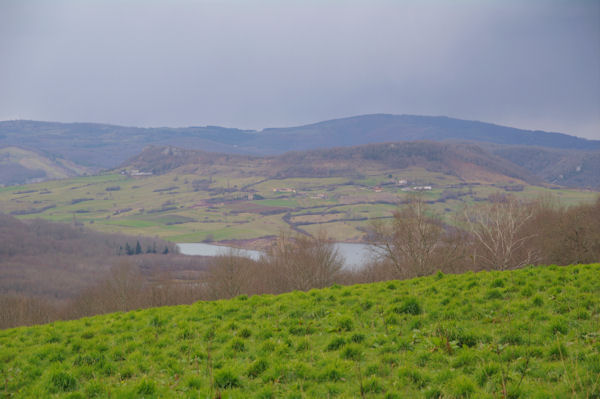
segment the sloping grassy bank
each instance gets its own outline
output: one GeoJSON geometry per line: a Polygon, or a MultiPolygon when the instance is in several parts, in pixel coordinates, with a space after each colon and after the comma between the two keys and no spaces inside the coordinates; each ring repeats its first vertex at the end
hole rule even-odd
{"type": "Polygon", "coordinates": [[[276,296],[240,297],[230,300],[105,315],[73,321],[0,331],[0,397],[145,397],[236,398],[389,397],[464,398],[571,397],[600,397],[600,264],[563,267],[540,267],[504,272],[488,272],[432,276],[424,278],[292,293],[276,296]]]}

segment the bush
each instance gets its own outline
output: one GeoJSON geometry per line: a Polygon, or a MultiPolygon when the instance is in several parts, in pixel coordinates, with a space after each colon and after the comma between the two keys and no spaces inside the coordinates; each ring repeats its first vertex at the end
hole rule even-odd
{"type": "Polygon", "coordinates": [[[510,331],[503,336],[500,341],[501,344],[522,345],[523,343],[523,339],[520,334],[516,331],[510,331]]]}
{"type": "Polygon", "coordinates": [[[312,327],[304,325],[296,325],[292,326],[288,329],[289,333],[296,336],[300,336],[309,335],[313,333],[314,333],[314,329],[312,327]]]}
{"type": "Polygon", "coordinates": [[[425,398],[428,399],[439,399],[444,397],[443,393],[440,389],[436,388],[431,388],[425,392],[425,398]]]}
{"type": "Polygon", "coordinates": [[[339,319],[337,325],[338,327],[338,331],[351,331],[353,328],[353,324],[352,320],[348,317],[346,317],[339,319]]]}
{"type": "Polygon", "coordinates": [[[129,367],[127,367],[121,371],[120,376],[120,380],[123,381],[132,378],[134,374],[133,370],[129,367]]]}
{"type": "Polygon", "coordinates": [[[233,351],[238,352],[242,352],[246,351],[246,347],[245,346],[244,341],[243,341],[239,339],[233,339],[230,346],[233,351]]]}
{"type": "Polygon", "coordinates": [[[480,339],[480,337],[473,332],[469,330],[465,330],[462,326],[457,326],[455,322],[440,324],[436,329],[436,334],[440,337],[444,337],[450,342],[454,341],[457,345],[461,347],[466,346],[471,347],[475,346],[480,339]]]}
{"type": "Polygon", "coordinates": [[[299,352],[306,351],[310,349],[310,345],[308,340],[304,339],[299,341],[296,347],[296,351],[299,352]]]}
{"type": "Polygon", "coordinates": [[[361,343],[365,340],[365,336],[364,334],[356,333],[352,335],[350,339],[351,339],[352,342],[357,343],[361,343]]]}
{"type": "Polygon", "coordinates": [[[255,378],[262,374],[268,367],[268,365],[267,361],[263,359],[259,359],[252,363],[247,372],[246,375],[251,378],[255,378]]]}
{"type": "Polygon", "coordinates": [[[532,301],[532,304],[537,307],[541,307],[543,304],[544,303],[542,298],[539,296],[535,296],[532,301]]]}
{"type": "Polygon", "coordinates": [[[556,343],[551,346],[548,353],[550,359],[553,360],[560,360],[566,358],[568,354],[566,346],[561,342],[562,343],[556,343]]]}
{"type": "Polygon", "coordinates": [[[405,299],[402,305],[398,307],[394,308],[394,312],[400,314],[402,313],[414,315],[418,315],[422,313],[422,309],[417,299],[413,297],[408,297],[410,298],[405,299]]]}
{"type": "Polygon", "coordinates": [[[551,333],[555,335],[560,333],[564,335],[567,334],[568,330],[568,325],[566,320],[562,319],[557,319],[551,324],[550,329],[551,333]]]}
{"type": "Polygon", "coordinates": [[[494,288],[503,288],[505,285],[504,280],[499,278],[496,279],[491,282],[491,287],[494,288]]]}
{"type": "Polygon", "coordinates": [[[136,392],[140,395],[153,395],[156,391],[156,385],[154,381],[144,379],[137,385],[136,392]]]}
{"type": "Polygon", "coordinates": [[[341,381],[343,377],[343,376],[339,368],[334,365],[329,365],[331,366],[326,367],[323,372],[320,378],[323,381],[330,381],[334,382],[341,381]]]}
{"type": "Polygon", "coordinates": [[[533,295],[533,291],[531,287],[529,285],[521,290],[521,295],[525,297],[529,297],[533,295]]]}
{"type": "Polygon", "coordinates": [[[345,348],[342,353],[342,357],[345,359],[352,360],[356,361],[361,360],[362,356],[363,355],[360,347],[356,345],[350,345],[345,348]]]}
{"type": "Polygon", "coordinates": [[[252,333],[251,332],[248,328],[244,328],[239,332],[240,337],[244,338],[248,338],[250,337],[252,333]]]}
{"type": "Polygon", "coordinates": [[[240,387],[241,383],[239,379],[234,372],[228,369],[224,369],[217,372],[215,376],[215,383],[219,388],[226,389],[240,387]]]}
{"type": "Polygon", "coordinates": [[[491,377],[499,373],[501,368],[498,364],[494,363],[488,363],[479,369],[476,375],[476,380],[479,386],[483,387],[491,377]]]}
{"type": "Polygon", "coordinates": [[[266,387],[258,394],[257,399],[272,399],[276,398],[276,396],[271,387],[266,387]]]}
{"type": "Polygon", "coordinates": [[[406,379],[416,387],[420,389],[424,388],[429,382],[429,378],[425,376],[419,371],[415,369],[408,368],[404,368],[399,371],[399,376],[406,379]]]}
{"type": "Polygon", "coordinates": [[[190,376],[192,377],[189,377],[186,384],[188,388],[193,389],[201,389],[203,385],[202,380],[201,378],[194,376],[190,376]]]}
{"type": "Polygon", "coordinates": [[[77,381],[74,377],[67,373],[63,371],[54,371],[50,376],[49,380],[50,384],[49,389],[50,392],[67,392],[75,390],[77,386],[77,381]]]}
{"type": "Polygon", "coordinates": [[[370,393],[382,393],[384,389],[382,384],[381,383],[377,378],[373,377],[367,379],[363,385],[363,388],[365,392],[370,393]]]}
{"type": "Polygon", "coordinates": [[[486,293],[485,298],[486,299],[490,300],[495,299],[502,299],[503,297],[502,293],[499,290],[495,289],[491,289],[486,293]]]}
{"type": "Polygon", "coordinates": [[[275,349],[275,345],[273,341],[269,340],[263,343],[260,350],[261,353],[266,354],[273,352],[275,349]]]}
{"type": "Polygon", "coordinates": [[[86,386],[85,391],[86,397],[90,398],[94,398],[102,395],[105,393],[105,389],[104,385],[97,381],[92,381],[86,386]]]}
{"type": "Polygon", "coordinates": [[[473,381],[467,376],[461,375],[456,378],[452,381],[451,390],[454,397],[459,398],[469,398],[475,391],[475,385],[473,381]]]}
{"type": "Polygon", "coordinates": [[[335,337],[328,343],[327,348],[328,351],[332,351],[337,350],[344,346],[346,343],[345,339],[341,337],[335,337]]]}

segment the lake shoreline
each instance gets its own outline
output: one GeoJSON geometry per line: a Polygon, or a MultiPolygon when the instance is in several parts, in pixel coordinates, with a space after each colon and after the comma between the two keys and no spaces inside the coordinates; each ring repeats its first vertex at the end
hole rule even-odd
{"type": "MultiPolygon", "coordinates": [[[[248,257],[257,260],[266,253],[264,250],[249,249],[235,247],[226,245],[219,245],[216,243],[176,243],[180,253],[184,255],[195,256],[213,256],[226,255],[230,253],[240,256],[248,257]]],[[[335,248],[344,259],[344,269],[353,269],[362,268],[372,260],[375,255],[375,249],[372,245],[361,243],[333,242],[335,248]]]]}
{"type": "MultiPolygon", "coordinates": [[[[269,249],[277,239],[278,236],[274,235],[248,239],[237,239],[207,242],[202,243],[221,246],[232,247],[241,249],[250,250],[265,251],[269,249]]],[[[360,240],[346,240],[344,241],[335,241],[335,243],[360,244],[368,245],[370,243],[360,240]]]]}

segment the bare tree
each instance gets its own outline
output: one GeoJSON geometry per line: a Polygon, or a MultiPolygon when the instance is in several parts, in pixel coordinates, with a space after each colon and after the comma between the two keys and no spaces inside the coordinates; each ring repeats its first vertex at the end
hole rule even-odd
{"type": "Polygon", "coordinates": [[[371,242],[376,248],[375,255],[390,262],[396,271],[398,277],[422,276],[430,274],[436,270],[445,269],[447,265],[457,260],[460,254],[459,247],[461,241],[456,239],[457,232],[446,228],[439,217],[430,209],[421,195],[416,195],[409,198],[408,203],[394,213],[391,223],[376,221],[372,224],[371,235],[371,242]]]}
{"type": "Polygon", "coordinates": [[[54,306],[48,304],[46,300],[33,297],[29,297],[24,295],[0,295],[0,329],[24,325],[28,325],[46,323],[58,319],[59,314],[54,306]]]}
{"type": "Polygon", "coordinates": [[[534,216],[534,210],[532,206],[521,202],[512,197],[493,198],[490,203],[470,207],[465,210],[464,217],[465,223],[476,244],[473,256],[474,262],[485,268],[498,269],[503,270],[520,267],[537,261],[537,251],[529,244],[536,234],[527,232],[527,226],[534,216]]]}
{"type": "Polygon", "coordinates": [[[216,299],[227,298],[231,298],[246,293],[251,284],[249,280],[251,276],[250,269],[250,263],[254,262],[250,259],[240,256],[236,251],[232,249],[227,254],[216,256],[212,264],[208,268],[206,281],[212,297],[216,299]]]}
{"type": "Polygon", "coordinates": [[[587,263],[600,261],[600,197],[592,204],[584,204],[568,207],[561,207],[553,203],[543,202],[539,200],[535,209],[535,218],[530,224],[530,229],[538,234],[534,241],[541,256],[540,261],[547,264],[554,263],[558,264],[587,263]]]}
{"type": "Polygon", "coordinates": [[[279,284],[278,290],[284,291],[291,290],[308,290],[312,288],[321,288],[332,284],[342,268],[344,262],[343,258],[335,248],[333,242],[321,231],[315,238],[301,235],[290,236],[282,232],[276,242],[267,254],[264,261],[271,272],[275,274],[274,282],[279,284]]]}
{"type": "MultiPolygon", "coordinates": [[[[564,254],[569,254],[570,256],[565,263],[583,263],[596,262],[600,261],[600,196],[593,205],[582,205],[566,210],[562,218],[563,220],[560,225],[562,237],[564,237],[562,246],[564,254]]],[[[555,254],[555,258],[560,258],[559,254],[555,254]]]]}
{"type": "Polygon", "coordinates": [[[116,265],[111,268],[106,279],[93,286],[83,290],[79,296],[72,300],[68,313],[76,317],[119,311],[126,311],[140,308],[145,306],[145,299],[146,291],[145,280],[137,266],[127,259],[121,259],[116,265]]]}

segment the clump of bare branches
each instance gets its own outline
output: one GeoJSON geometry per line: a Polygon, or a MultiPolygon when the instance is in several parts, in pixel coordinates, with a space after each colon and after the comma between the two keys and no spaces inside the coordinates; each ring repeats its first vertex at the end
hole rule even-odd
{"type": "Polygon", "coordinates": [[[421,195],[416,195],[409,198],[409,200],[404,206],[394,213],[391,223],[377,221],[372,224],[371,237],[371,243],[376,247],[375,254],[382,262],[391,264],[398,277],[422,276],[430,274],[437,270],[443,270],[453,269],[454,264],[464,256],[464,237],[459,230],[450,227],[444,224],[439,217],[429,206],[421,195]]]}
{"type": "Polygon", "coordinates": [[[301,290],[305,291],[314,288],[322,288],[333,284],[341,270],[344,262],[343,258],[334,247],[334,242],[326,236],[325,232],[321,232],[315,237],[300,235],[292,236],[283,232],[261,261],[272,274],[277,277],[272,281],[276,284],[274,288],[278,291],[301,290]]]}
{"type": "Polygon", "coordinates": [[[516,268],[535,263],[539,257],[538,250],[531,244],[538,233],[526,229],[535,216],[535,210],[532,203],[524,203],[512,197],[506,196],[494,198],[488,203],[469,207],[464,212],[465,225],[473,240],[472,256],[475,264],[482,268],[503,270],[516,268]]]}
{"type": "Polygon", "coordinates": [[[206,286],[211,298],[217,299],[226,298],[231,298],[248,292],[252,285],[251,279],[254,273],[255,265],[253,260],[243,257],[233,249],[227,253],[222,255],[216,256],[210,265],[206,274],[206,286]]]}

